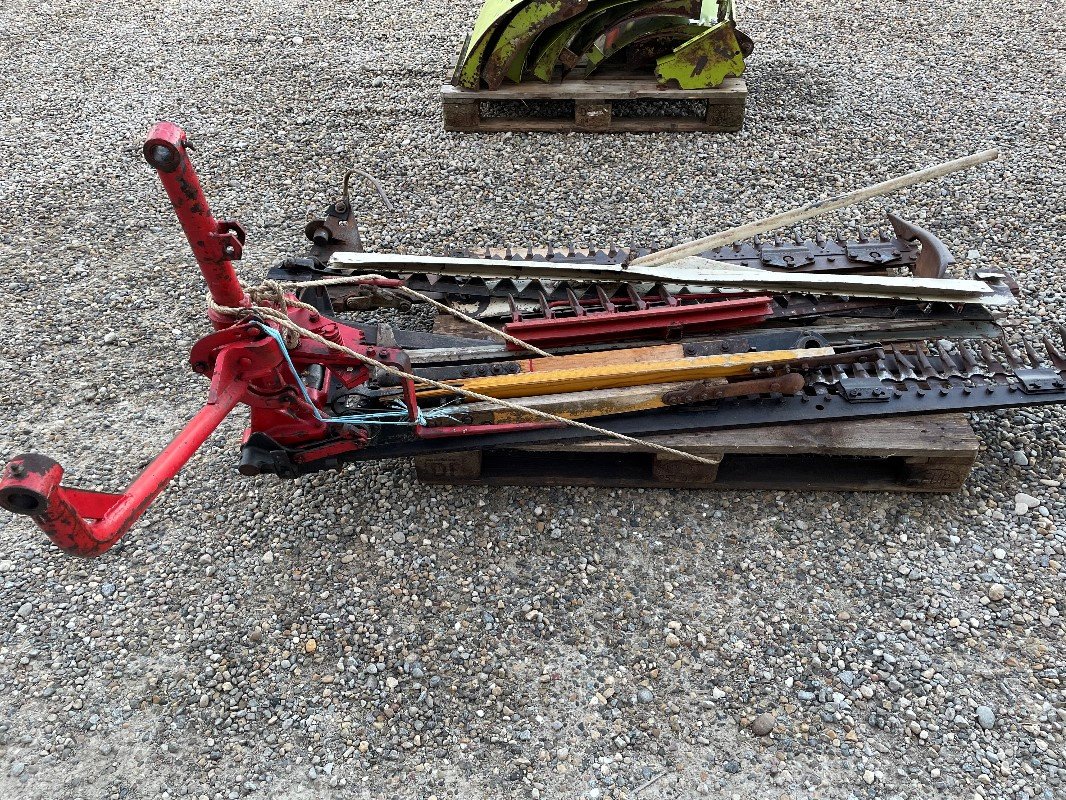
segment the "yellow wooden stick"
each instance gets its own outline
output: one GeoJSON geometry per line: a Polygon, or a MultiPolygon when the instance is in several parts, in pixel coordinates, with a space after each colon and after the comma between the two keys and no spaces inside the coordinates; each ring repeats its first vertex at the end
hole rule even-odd
{"type": "MultiPolygon", "coordinates": [[[[475,378],[450,382],[467,390],[497,398],[515,398],[580,391],[745,375],[750,373],[753,367],[766,367],[803,358],[834,355],[833,348],[809,348],[800,350],[778,350],[626,364],[614,364],[598,367],[538,371],[509,375],[475,378]]],[[[449,396],[445,390],[433,389],[419,392],[419,400],[449,396]]]]}

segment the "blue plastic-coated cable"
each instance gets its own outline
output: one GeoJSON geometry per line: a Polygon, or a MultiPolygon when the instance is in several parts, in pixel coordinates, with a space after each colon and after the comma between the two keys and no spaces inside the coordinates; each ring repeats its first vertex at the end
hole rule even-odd
{"type": "Polygon", "coordinates": [[[328,417],[323,416],[310,398],[308,391],[292,360],[281,333],[273,328],[257,322],[255,324],[276,342],[291,372],[303,398],[311,408],[316,418],[320,421],[330,424],[375,425],[426,425],[427,416],[419,408],[416,421],[411,422],[407,407],[402,401],[395,401],[404,410],[393,412],[378,412],[359,415],[351,415],[328,417]]]}

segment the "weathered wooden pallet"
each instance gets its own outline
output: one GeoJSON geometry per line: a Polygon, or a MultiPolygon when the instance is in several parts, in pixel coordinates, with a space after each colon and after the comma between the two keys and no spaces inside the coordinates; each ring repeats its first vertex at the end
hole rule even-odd
{"type": "Polygon", "coordinates": [[[599,440],[420,456],[415,459],[417,476],[423,483],[463,485],[592,486],[695,489],[740,489],[858,491],[897,491],[947,493],[960,490],[970,474],[979,449],[979,441],[964,413],[913,417],[790,425],[649,437],[651,441],[709,458],[714,464],[704,465],[674,456],[647,451],[616,440],[599,440]]]}
{"type": "Polygon", "coordinates": [[[743,124],[747,94],[746,82],[740,78],[728,78],[718,88],[694,90],[660,87],[652,75],[618,77],[610,74],[601,77],[565,81],[549,84],[533,82],[505,86],[495,90],[470,90],[446,84],[440,88],[445,130],[476,132],[524,131],[637,132],[681,131],[728,132],[740,130],[743,124]],[[625,115],[632,105],[648,101],[699,101],[705,104],[705,111],[699,116],[677,116],[676,111],[635,116],[625,115]],[[574,107],[564,116],[544,116],[538,113],[553,103],[558,106],[561,102],[574,107]],[[521,105],[524,112],[512,115],[494,115],[501,107],[521,105]]]}

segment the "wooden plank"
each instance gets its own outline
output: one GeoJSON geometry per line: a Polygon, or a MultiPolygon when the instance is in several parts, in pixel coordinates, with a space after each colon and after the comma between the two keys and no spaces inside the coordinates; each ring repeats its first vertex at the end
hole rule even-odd
{"type": "MultiPolygon", "coordinates": [[[[615,364],[599,367],[535,371],[526,373],[473,378],[449,382],[471,391],[495,398],[525,398],[533,396],[595,389],[618,388],[648,384],[730,377],[750,374],[752,367],[781,366],[798,360],[834,355],[833,348],[807,348],[800,350],[779,350],[717,355],[671,360],[615,364]]],[[[418,398],[449,396],[448,391],[441,389],[419,390],[418,398]]]]}
{"type": "MultiPolygon", "coordinates": [[[[646,436],[645,440],[697,453],[708,452],[767,454],[815,453],[839,456],[892,456],[925,457],[945,456],[976,457],[980,444],[965,414],[937,414],[850,421],[835,421],[710,431],[694,433],[646,436]]],[[[615,440],[579,440],[566,443],[566,449],[591,453],[633,449],[631,445],[615,440]]],[[[558,444],[523,445],[522,450],[558,450],[558,444]]]]}
{"type": "MultiPolygon", "coordinates": [[[[734,397],[767,393],[795,394],[803,389],[804,377],[796,372],[772,377],[755,377],[733,382],[722,379],[693,382],[682,382],[651,384],[624,388],[602,389],[523,397],[522,404],[525,408],[551,413],[564,418],[587,420],[595,417],[658,409],[669,405],[665,397],[672,392],[697,390],[704,394],[704,401],[712,396],[717,398],[734,397]]],[[[506,408],[491,402],[463,404],[449,407],[449,415],[467,425],[502,424],[541,421],[532,415],[506,408]]],[[[430,419],[430,425],[443,425],[456,424],[448,418],[430,419]]]]}
{"type": "Polygon", "coordinates": [[[999,150],[991,149],[982,152],[939,164],[828,199],[817,201],[759,220],[637,258],[631,266],[649,266],[664,265],[681,258],[724,246],[781,228],[789,227],[806,220],[914,185],[926,182],[994,160],[999,156],[999,150]]]}
{"type": "Polygon", "coordinates": [[[445,129],[449,130],[474,132],[480,129],[481,122],[480,113],[480,104],[475,100],[454,100],[442,104],[445,129]]]}
{"type": "Polygon", "coordinates": [[[496,101],[562,100],[674,100],[714,98],[715,103],[745,104],[747,94],[746,82],[741,78],[727,77],[721,86],[710,89],[684,89],[658,86],[654,75],[622,78],[611,77],[564,81],[557,83],[530,82],[503,86],[494,90],[472,90],[445,84],[441,86],[441,97],[445,102],[461,100],[496,101]]]}
{"type": "Polygon", "coordinates": [[[747,94],[746,84],[742,78],[728,78],[721,86],[710,89],[683,89],[659,86],[653,76],[615,73],[586,80],[577,79],[548,84],[535,82],[504,86],[494,90],[472,90],[449,85],[441,86],[441,96],[445,130],[454,131],[501,132],[598,132],[605,133],[642,132],[733,132],[742,128],[747,94]],[[697,117],[681,117],[668,115],[623,116],[617,103],[649,100],[697,100],[705,103],[705,113],[697,117]],[[481,113],[484,105],[489,110],[501,103],[516,101],[535,107],[538,103],[565,101],[574,103],[573,114],[566,116],[487,116],[481,113]]]}
{"type": "Polygon", "coordinates": [[[667,488],[953,492],[959,490],[970,473],[980,445],[965,415],[950,414],[903,418],[787,425],[692,434],[648,437],[653,441],[692,452],[718,463],[716,467],[674,464],[616,441],[567,442],[565,448],[548,444],[479,453],[475,476],[472,459],[459,459],[461,466],[442,464],[458,454],[417,457],[414,464],[422,482],[452,484],[554,486],[580,485],[667,488]]]}
{"type": "MultiPolygon", "coordinates": [[[[741,129],[743,115],[741,111],[738,119],[738,114],[719,114],[717,118],[723,121],[711,124],[704,119],[680,117],[653,117],[625,118],[613,117],[607,130],[602,132],[619,133],[665,132],[733,132],[741,129]]],[[[529,117],[514,118],[500,117],[481,117],[475,128],[448,128],[446,130],[486,132],[589,132],[572,119],[529,117]]]]}

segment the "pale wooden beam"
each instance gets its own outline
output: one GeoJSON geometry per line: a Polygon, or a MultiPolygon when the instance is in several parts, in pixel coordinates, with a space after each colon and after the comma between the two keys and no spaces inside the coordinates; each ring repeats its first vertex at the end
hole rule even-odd
{"type": "Polygon", "coordinates": [[[933,166],[825,200],[815,201],[791,210],[692,241],[652,253],[635,259],[629,264],[629,268],[658,266],[711,249],[723,247],[751,237],[789,226],[875,197],[882,196],[906,187],[936,179],[998,158],[999,152],[996,148],[933,166]]]}

